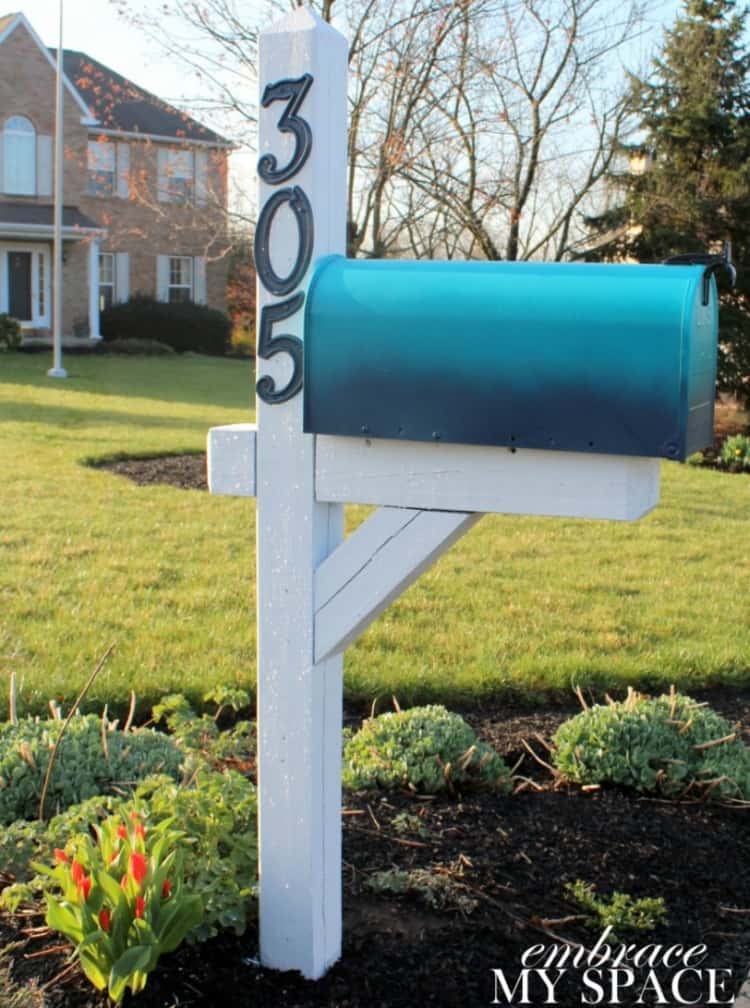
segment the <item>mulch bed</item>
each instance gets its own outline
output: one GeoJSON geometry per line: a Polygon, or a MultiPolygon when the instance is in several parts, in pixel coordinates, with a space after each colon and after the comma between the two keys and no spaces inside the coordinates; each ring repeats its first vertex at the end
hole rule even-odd
{"type": "MultiPolygon", "coordinates": [[[[173,1006],[284,1006],[288,1008],[398,1008],[417,1005],[484,1006],[493,1002],[493,968],[504,969],[510,985],[515,983],[523,950],[532,945],[574,941],[591,948],[598,936],[578,919],[581,910],[565,896],[564,883],[582,878],[606,896],[616,889],[637,897],[663,896],[669,920],[646,937],[630,936],[628,942],[709,946],[705,968],[732,969],[732,994],[744,983],[750,959],[750,809],[655,800],[611,788],[592,791],[556,786],[550,773],[527,752],[524,741],[545,761],[547,754],[543,743],[575,708],[528,711],[498,707],[467,714],[480,734],[512,762],[524,757],[516,772],[530,781],[522,792],[505,798],[482,792],[428,799],[404,794],[345,794],[343,822],[344,946],[342,959],[320,982],[306,982],[298,974],[269,971],[257,965],[257,932],[253,928],[241,940],[226,935],[196,947],[184,947],[164,959],[134,1003],[145,1008],[173,1006]],[[454,877],[462,894],[477,900],[472,912],[429,908],[413,897],[379,897],[365,885],[374,871],[393,867],[430,869],[454,877]],[[403,812],[420,817],[421,829],[403,833],[396,817],[403,812]]],[[[41,919],[0,919],[0,944],[21,938],[24,946],[15,955],[15,974],[51,984],[47,991],[50,1008],[102,1008],[107,1002],[75,970],[55,982],[67,961],[63,951],[32,959],[26,957],[59,944],[59,937],[21,934],[41,919]]],[[[750,741],[750,689],[707,693],[715,707],[742,727],[746,741],[750,741]]],[[[557,987],[557,1005],[581,1005],[580,971],[569,971],[557,987]]],[[[701,991],[685,982],[683,991],[698,1005],[701,991]]],[[[636,994],[621,993],[619,1004],[636,1005],[636,994]]],[[[670,970],[659,969],[659,982],[667,983],[670,970]]],[[[532,1004],[546,1003],[538,990],[532,1004]]]]}
{"type": "Polygon", "coordinates": [[[123,476],[140,485],[166,484],[183,489],[208,490],[205,453],[199,453],[140,459],[128,459],[103,463],[99,467],[123,476]]]}
{"type": "MultiPolygon", "coordinates": [[[[645,937],[628,936],[628,942],[708,947],[707,967],[733,971],[724,1001],[744,984],[750,960],[750,809],[698,803],[667,802],[638,796],[613,787],[590,791],[558,785],[545,766],[546,746],[559,723],[578,708],[552,707],[531,712],[499,705],[466,714],[480,735],[517,767],[520,791],[508,798],[480,792],[430,799],[404,794],[345,794],[343,821],[344,948],[342,958],[320,982],[306,982],[298,974],[269,971],[257,965],[258,938],[254,928],[241,938],[225,935],[196,947],[183,947],[164,959],[134,1003],[144,1008],[201,1006],[291,1008],[395,1008],[419,1006],[485,1006],[495,997],[492,969],[503,969],[511,987],[517,978],[522,953],[531,945],[576,942],[590,948],[599,936],[580,920],[580,909],[565,895],[564,884],[581,878],[606,896],[618,889],[635,897],[663,896],[669,921],[645,937]],[[461,893],[477,901],[471,912],[429,908],[414,896],[382,898],[368,890],[367,881],[375,870],[427,868],[455,879],[461,893]],[[419,817],[421,829],[401,833],[401,813],[419,817]]],[[[108,1000],[95,993],[76,968],[66,971],[66,951],[53,951],[60,937],[34,933],[42,919],[0,917],[0,945],[21,940],[13,962],[16,979],[36,977],[45,986],[48,1008],[104,1008],[108,1000]]],[[[191,454],[177,458],[116,462],[107,467],[140,483],[164,483],[205,490],[205,457],[191,454]]],[[[713,691],[703,697],[739,727],[750,744],[750,691],[713,691]]],[[[569,970],[558,985],[554,1004],[573,1007],[584,1003],[579,970],[569,970]]],[[[599,1004],[657,1004],[649,994],[639,1003],[637,985],[614,1002],[608,994],[599,1004]]],[[[687,981],[681,992],[695,1004],[705,1004],[705,985],[692,989],[687,981]]],[[[668,968],[656,970],[671,1005],[668,968]]],[[[530,1004],[546,1004],[542,989],[535,988],[530,1004]]],[[[363,714],[349,710],[347,721],[363,714]]]]}

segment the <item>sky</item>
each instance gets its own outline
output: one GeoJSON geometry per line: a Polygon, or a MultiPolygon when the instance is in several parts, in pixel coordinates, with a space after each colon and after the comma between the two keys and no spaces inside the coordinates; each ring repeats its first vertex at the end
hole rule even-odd
{"type": "MultiPolygon", "coordinates": [[[[186,82],[185,71],[159,49],[158,44],[125,20],[108,0],[64,0],[64,22],[63,43],[66,48],[84,51],[163,99],[177,103],[190,101],[190,81],[186,82]]],[[[58,0],[0,0],[0,14],[22,10],[47,46],[56,46],[58,34],[58,0]]],[[[643,37],[643,49],[647,51],[651,44],[659,39],[663,23],[670,20],[679,5],[677,0],[652,0],[647,9],[648,30],[643,37]]],[[[246,6],[249,12],[258,6],[255,0],[238,0],[238,10],[246,6]]],[[[158,3],[132,3],[133,7],[149,6],[158,10],[158,3]]]]}
{"type": "MultiPolygon", "coordinates": [[[[83,51],[145,88],[170,101],[178,101],[184,97],[184,74],[178,66],[171,64],[158,50],[157,45],[125,21],[107,0],[64,0],[63,47],[83,51]]],[[[56,48],[58,39],[58,0],[0,0],[0,14],[22,11],[46,45],[56,48]]]]}
{"type": "MultiPolygon", "coordinates": [[[[67,48],[83,51],[165,100],[190,109],[190,97],[195,94],[195,82],[175,60],[161,51],[158,43],[136,28],[120,15],[110,0],[64,0],[63,44],[67,48]]],[[[0,15],[22,10],[44,43],[52,48],[58,44],[58,0],[0,0],[0,15]]],[[[647,5],[645,31],[634,47],[634,57],[642,63],[661,39],[664,25],[670,23],[680,5],[679,0],[652,0],[647,5]]],[[[248,184],[254,175],[254,157],[245,151],[232,156],[230,170],[234,190],[244,194],[255,185],[248,184]]],[[[237,9],[252,18],[263,4],[263,0],[236,0],[237,9]]],[[[158,10],[158,0],[129,0],[129,8],[158,10]]],[[[198,116],[205,124],[221,132],[223,124],[198,116]]]]}

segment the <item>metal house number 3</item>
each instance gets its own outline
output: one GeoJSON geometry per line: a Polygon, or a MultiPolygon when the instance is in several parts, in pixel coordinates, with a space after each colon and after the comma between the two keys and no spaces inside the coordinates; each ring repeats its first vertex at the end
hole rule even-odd
{"type": "MultiPolygon", "coordinates": [[[[255,264],[260,281],[267,293],[287,299],[264,306],[261,312],[257,353],[264,361],[281,352],[289,354],[293,367],[291,379],[284,389],[277,390],[274,379],[268,375],[261,377],[256,386],[257,395],[266,403],[282,403],[294,397],[303,386],[303,363],[302,340],[291,334],[273,335],[273,324],[289,319],[301,309],[305,300],[304,292],[291,293],[304,278],[311,261],[314,239],[314,226],[312,210],[308,197],[299,186],[287,186],[273,191],[260,212],[255,236],[255,264]],[[296,219],[299,235],[298,252],[293,266],[286,277],[279,276],[272,265],[270,255],[270,235],[276,213],[286,203],[296,219]]],[[[309,123],[297,114],[313,82],[311,74],[305,74],[297,79],[285,79],[265,87],[261,102],[264,108],[277,101],[287,100],[286,107],[278,122],[278,131],[292,134],[295,140],[295,151],[289,163],[280,168],[274,155],[265,153],[258,161],[258,174],[263,181],[274,186],[292,179],[302,168],[310,155],[313,139],[309,123]]]]}

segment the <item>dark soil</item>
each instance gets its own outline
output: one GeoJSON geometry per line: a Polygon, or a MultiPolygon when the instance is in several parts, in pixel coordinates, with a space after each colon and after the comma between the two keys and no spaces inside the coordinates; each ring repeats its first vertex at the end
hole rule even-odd
{"type": "MultiPolygon", "coordinates": [[[[558,708],[531,713],[505,707],[467,714],[480,734],[517,766],[517,792],[509,797],[480,792],[429,799],[404,794],[346,794],[344,805],[344,943],[342,960],[318,983],[263,969],[257,963],[257,933],[254,928],[241,939],[224,936],[196,947],[185,947],[166,957],[134,1004],[147,1008],[174,1006],[284,1006],[288,1008],[396,1008],[419,1005],[484,1006],[493,1002],[493,968],[503,969],[512,989],[524,950],[531,945],[576,942],[592,948],[600,932],[587,928],[563,888],[566,882],[582,878],[605,896],[618,889],[637,897],[664,897],[669,920],[647,936],[625,935],[627,942],[708,946],[707,967],[733,971],[724,1001],[744,983],[750,960],[750,809],[647,799],[612,788],[588,791],[560,785],[529,753],[524,742],[546,761],[546,742],[570,711],[558,708]],[[429,908],[414,897],[377,896],[366,885],[374,871],[394,867],[427,869],[454,878],[459,894],[477,901],[472,911],[429,908]],[[420,826],[403,832],[401,813],[418,817],[420,826]]],[[[24,944],[15,954],[15,978],[36,977],[46,985],[49,1008],[102,1008],[106,1003],[74,969],[56,980],[67,964],[65,951],[27,958],[59,943],[59,938],[33,932],[41,918],[0,919],[0,945],[19,938],[24,944]]],[[[710,693],[712,705],[741,726],[750,742],[750,690],[710,693]]],[[[581,971],[570,969],[557,986],[557,1005],[581,1005],[581,971]]],[[[702,1006],[706,992],[685,982],[681,993],[702,1006]]],[[[637,1004],[632,988],[615,1001],[608,995],[600,1004],[637,1004]]],[[[660,966],[657,979],[668,988],[670,969],[660,966]]],[[[539,989],[530,1003],[546,1004],[539,989]]]]}
{"type": "Polygon", "coordinates": [[[104,463],[99,466],[125,477],[140,485],[168,484],[183,489],[208,490],[205,453],[138,459],[127,459],[104,463]]]}

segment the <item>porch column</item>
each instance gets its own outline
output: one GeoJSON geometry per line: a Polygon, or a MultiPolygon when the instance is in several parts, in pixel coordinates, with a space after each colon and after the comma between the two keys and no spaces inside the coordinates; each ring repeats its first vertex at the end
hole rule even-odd
{"type": "Polygon", "coordinates": [[[100,239],[92,238],[89,247],[89,265],[88,269],[89,291],[89,339],[94,340],[101,340],[100,327],[99,296],[99,267],[100,239]]]}

